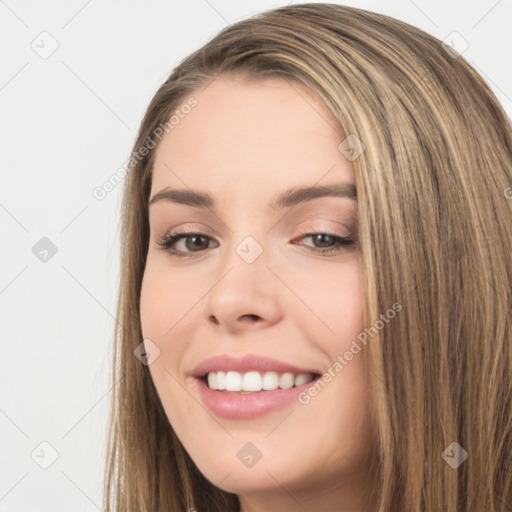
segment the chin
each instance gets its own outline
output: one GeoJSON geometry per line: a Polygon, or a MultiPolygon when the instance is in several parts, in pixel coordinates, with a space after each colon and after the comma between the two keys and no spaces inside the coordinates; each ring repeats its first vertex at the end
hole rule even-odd
{"type": "Polygon", "coordinates": [[[262,458],[254,467],[245,467],[242,463],[234,464],[232,457],[227,457],[217,461],[208,461],[202,460],[194,461],[204,477],[214,485],[227,492],[239,494],[258,492],[270,492],[280,490],[284,487],[287,489],[295,487],[302,480],[307,481],[307,475],[303,475],[302,479],[299,474],[289,474],[291,465],[290,461],[277,461],[275,460],[270,463],[265,463],[262,458]]]}

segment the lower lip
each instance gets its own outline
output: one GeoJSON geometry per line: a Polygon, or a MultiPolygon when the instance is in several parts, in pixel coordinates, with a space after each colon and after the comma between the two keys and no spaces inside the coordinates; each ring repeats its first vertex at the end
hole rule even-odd
{"type": "Polygon", "coordinates": [[[264,391],[247,393],[219,391],[211,389],[207,386],[203,379],[198,378],[198,388],[203,402],[211,412],[213,412],[216,416],[228,419],[252,419],[266,414],[281,408],[293,402],[300,393],[308,388],[316,382],[317,378],[303,385],[286,389],[278,389],[270,391],[264,391]]]}

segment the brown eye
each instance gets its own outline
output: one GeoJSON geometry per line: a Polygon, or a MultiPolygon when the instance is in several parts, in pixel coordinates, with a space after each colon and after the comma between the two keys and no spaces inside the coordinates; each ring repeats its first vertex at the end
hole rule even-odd
{"type": "Polygon", "coordinates": [[[194,236],[181,237],[185,239],[185,246],[187,250],[195,251],[196,249],[199,250],[208,248],[209,243],[208,238],[200,235],[192,235],[194,236]]]}
{"type": "Polygon", "coordinates": [[[189,233],[178,233],[166,235],[163,239],[157,242],[156,244],[173,256],[180,257],[186,257],[192,254],[201,252],[208,248],[209,243],[212,239],[204,233],[198,233],[193,232],[189,233]],[[184,243],[180,249],[176,249],[176,246],[184,239],[184,243]]]}

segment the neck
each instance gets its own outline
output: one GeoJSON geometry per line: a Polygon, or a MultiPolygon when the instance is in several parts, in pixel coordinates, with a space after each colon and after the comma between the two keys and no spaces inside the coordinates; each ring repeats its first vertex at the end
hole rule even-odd
{"type": "Polygon", "coordinates": [[[274,489],[268,491],[245,493],[239,494],[240,512],[266,512],[270,510],[278,510],[282,512],[295,512],[299,511],[316,512],[324,512],[328,510],[335,510],[341,512],[371,512],[376,510],[370,481],[366,473],[366,478],[342,479],[332,482],[322,482],[322,488],[317,485],[307,487],[303,485],[293,488],[282,485],[277,478],[273,477],[275,485],[274,489]]]}

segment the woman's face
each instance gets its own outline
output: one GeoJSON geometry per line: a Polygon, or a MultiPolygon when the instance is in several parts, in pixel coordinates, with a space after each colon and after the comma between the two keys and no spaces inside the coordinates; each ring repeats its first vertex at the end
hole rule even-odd
{"type": "Polygon", "coordinates": [[[198,102],[164,137],[156,152],[149,211],[150,241],[141,294],[141,323],[147,349],[154,354],[149,369],[169,421],[188,453],[205,477],[220,488],[239,495],[246,510],[263,499],[283,507],[319,503],[319,491],[325,503],[360,504],[368,470],[364,457],[371,449],[368,382],[362,351],[345,358],[361,330],[363,301],[361,252],[359,246],[340,242],[338,238],[357,237],[357,200],[343,192],[355,186],[353,163],[338,147],[345,137],[328,109],[305,87],[276,79],[249,83],[220,76],[204,90],[191,94],[198,102]],[[305,187],[326,187],[337,185],[341,195],[323,195],[321,191],[298,192],[305,187]],[[158,243],[175,233],[199,233],[171,240],[166,249],[158,243]],[[326,372],[327,378],[303,383],[326,372]],[[209,372],[211,386],[229,389],[210,389],[206,383],[209,372]]]}

